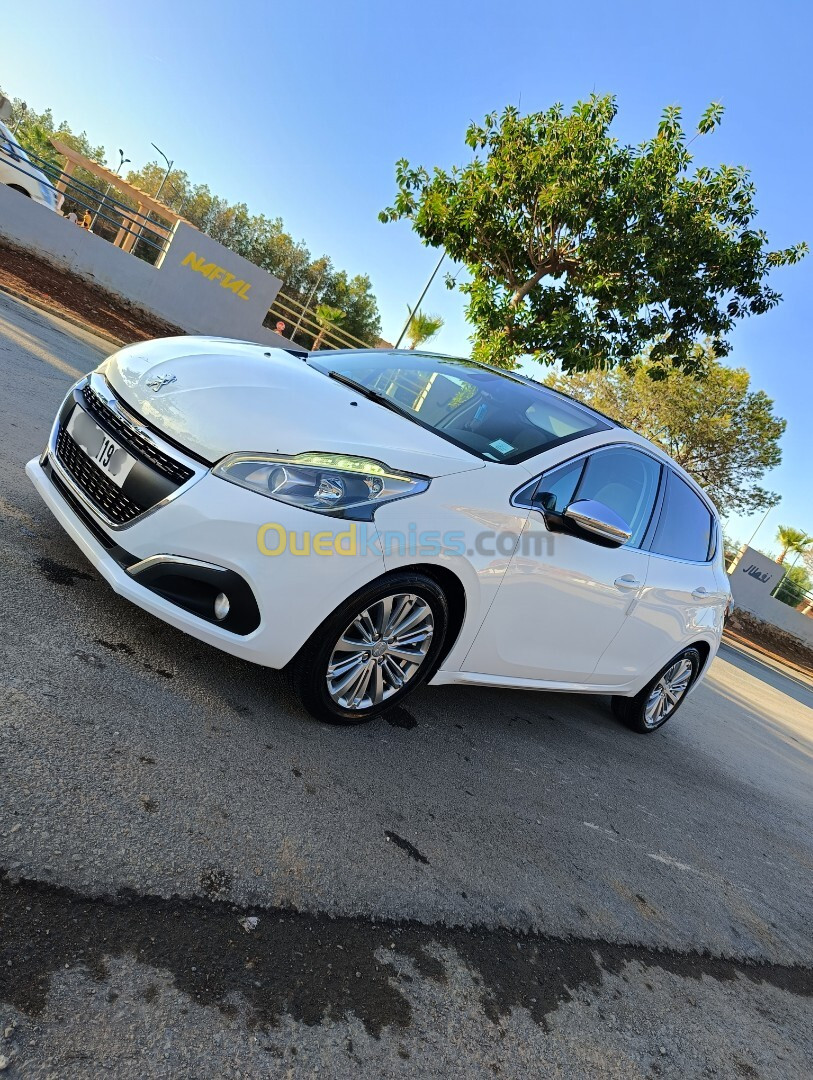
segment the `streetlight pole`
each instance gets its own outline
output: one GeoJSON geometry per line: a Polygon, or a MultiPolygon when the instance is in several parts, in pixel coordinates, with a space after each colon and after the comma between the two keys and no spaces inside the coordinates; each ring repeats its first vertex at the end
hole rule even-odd
{"type": "Polygon", "coordinates": [[[291,332],[289,340],[293,340],[301,325],[303,318],[308,310],[312,300],[324,275],[324,270],[322,270],[307,299],[305,304],[300,313],[293,331],[291,332]]]}
{"type": "Polygon", "coordinates": [[[20,124],[27,114],[28,110],[27,102],[22,101],[20,112],[17,118],[12,132],[16,135],[20,124]]]}
{"type": "Polygon", "coordinates": [[[164,159],[167,164],[167,169],[156,193],[154,197],[158,199],[170,174],[172,168],[175,160],[171,161],[164,152],[153,143],[150,143],[153,147],[164,159]]]}
{"type": "MultiPolygon", "coordinates": [[[[111,190],[112,184],[108,183],[106,190],[98,208],[94,214],[90,226],[91,232],[104,204],[104,201],[111,190]]],[[[122,149],[119,149],[120,159],[119,165],[115,171],[116,175],[120,177],[124,162],[128,163],[132,160],[124,157],[124,153],[122,149]]]]}
{"type": "Polygon", "coordinates": [[[765,521],[770,513],[778,504],[778,502],[773,505],[769,506],[753,533],[746,546],[750,547],[757,534],[765,523],[765,521]]]}
{"type": "Polygon", "coordinates": [[[445,257],[446,253],[444,249],[417,302],[414,308],[410,310],[409,316],[395,344],[394,348],[398,348],[407,332],[412,321],[415,315],[418,311],[445,257]]]}
{"type": "MultiPolygon", "coordinates": [[[[167,164],[165,173],[154,196],[156,200],[159,198],[168,179],[172,168],[174,164],[174,160],[170,160],[164,152],[153,143],[151,145],[164,159],[167,164]]],[[[134,255],[136,246],[142,235],[144,225],[149,223],[150,219],[150,212],[148,212],[143,222],[140,223],[136,238],[132,248],[134,255]]]]}

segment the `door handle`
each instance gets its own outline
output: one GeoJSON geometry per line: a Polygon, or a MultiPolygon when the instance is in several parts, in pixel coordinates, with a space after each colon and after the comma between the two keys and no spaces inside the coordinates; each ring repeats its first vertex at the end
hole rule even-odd
{"type": "Polygon", "coordinates": [[[693,590],[691,595],[694,599],[699,600],[706,598],[711,594],[709,592],[704,586],[700,586],[693,590]]]}
{"type": "Polygon", "coordinates": [[[642,583],[632,575],[628,574],[615,579],[615,586],[622,589],[627,589],[634,590],[641,587],[642,583]]]}

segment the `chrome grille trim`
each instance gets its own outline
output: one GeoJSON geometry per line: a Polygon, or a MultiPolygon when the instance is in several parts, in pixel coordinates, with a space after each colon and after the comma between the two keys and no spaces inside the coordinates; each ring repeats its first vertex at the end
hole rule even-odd
{"type": "Polygon", "coordinates": [[[86,407],[86,411],[122,445],[134,456],[150,465],[157,471],[175,483],[182,484],[189,480],[194,475],[194,471],[158,449],[152,440],[139,431],[135,430],[132,421],[124,415],[115,398],[104,398],[87,382],[81,391],[86,407]]]}
{"type": "MultiPolygon", "coordinates": [[[[52,467],[59,480],[90,514],[109,532],[124,530],[139,522],[172,501],[208,473],[208,467],[188,456],[147,428],[121,405],[101,373],[93,372],[73,386],[63,402],[52,427],[46,451],[52,467]],[[154,459],[135,449],[135,438],[149,445],[151,455],[158,455],[189,473],[189,478],[167,496],[148,508],[139,508],[137,515],[118,522],[82,488],[60,457],[58,445],[63,417],[66,424],[71,401],[97,419],[95,415],[87,406],[84,389],[89,386],[92,391],[129,431],[132,442],[129,446],[122,436],[115,434],[111,425],[111,435],[123,443],[137,459],[163,476],[170,479],[162,470],[156,468],[154,459]]],[[[131,506],[137,505],[128,499],[131,506]]],[[[77,447],[77,452],[85,456],[77,447]]]]}

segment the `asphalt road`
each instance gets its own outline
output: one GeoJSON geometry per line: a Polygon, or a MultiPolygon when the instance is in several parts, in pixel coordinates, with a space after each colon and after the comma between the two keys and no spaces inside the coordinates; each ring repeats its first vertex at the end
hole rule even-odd
{"type": "Polygon", "coordinates": [[[67,385],[112,347],[0,294],[0,1064],[9,1077],[548,1077],[804,1076],[811,1064],[813,801],[813,688],[728,647],[676,719],[652,737],[635,736],[612,720],[606,699],[451,687],[422,690],[388,721],[346,730],[320,725],[305,715],[277,675],[201,645],[115,597],[58,527],[23,475],[24,462],[40,450],[67,385]]]}

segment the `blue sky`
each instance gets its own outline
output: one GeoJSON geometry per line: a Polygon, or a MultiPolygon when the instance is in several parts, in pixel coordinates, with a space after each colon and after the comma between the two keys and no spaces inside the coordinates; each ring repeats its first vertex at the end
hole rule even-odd
{"type": "MultiPolygon", "coordinates": [[[[615,93],[620,104],[615,134],[634,143],[652,135],[663,105],[679,103],[690,126],[710,100],[722,100],[727,113],[721,130],[692,144],[698,162],[744,164],[753,169],[761,224],[776,247],[813,239],[813,144],[809,92],[813,12],[803,0],[766,4],[753,2],[591,2],[510,4],[419,0],[407,6],[376,2],[202,2],[141,3],[137,8],[88,0],[75,10],[47,0],[36,5],[6,5],[3,15],[4,55],[0,79],[7,92],[53,112],[107,147],[112,160],[119,145],[137,167],[154,156],[153,141],[196,180],[234,201],[283,220],[295,237],[305,241],[313,255],[329,254],[337,266],[370,275],[379,302],[385,336],[393,340],[438,256],[421,245],[406,223],[382,226],[375,215],[394,195],[394,161],[403,155],[416,164],[449,166],[468,157],[462,138],[468,122],[512,101],[528,112],[561,100],[567,105],[593,91],[615,93]]],[[[768,481],[784,498],[756,539],[768,547],[779,521],[813,532],[811,461],[813,446],[813,384],[809,319],[813,256],[799,266],[775,273],[774,284],[786,297],[781,307],[738,328],[729,362],[749,369],[754,387],[767,391],[788,423],[783,464],[768,481]]],[[[432,346],[455,353],[466,353],[468,333],[460,294],[447,292],[439,275],[424,307],[442,314],[447,324],[432,346]]],[[[730,521],[729,532],[740,540],[749,538],[759,518],[730,521]]]]}

